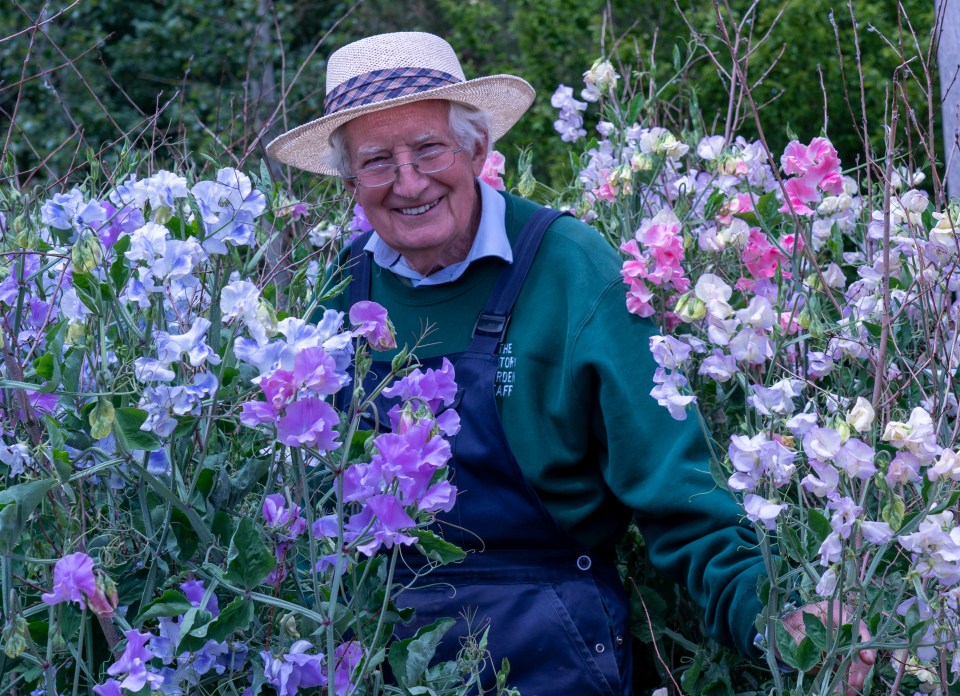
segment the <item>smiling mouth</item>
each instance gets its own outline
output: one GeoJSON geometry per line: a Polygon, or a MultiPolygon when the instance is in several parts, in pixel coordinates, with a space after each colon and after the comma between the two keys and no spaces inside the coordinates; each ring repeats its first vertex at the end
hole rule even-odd
{"type": "Polygon", "coordinates": [[[404,215],[411,215],[413,216],[420,215],[430,210],[440,203],[440,199],[439,199],[419,207],[409,208],[402,208],[398,210],[404,215]]]}

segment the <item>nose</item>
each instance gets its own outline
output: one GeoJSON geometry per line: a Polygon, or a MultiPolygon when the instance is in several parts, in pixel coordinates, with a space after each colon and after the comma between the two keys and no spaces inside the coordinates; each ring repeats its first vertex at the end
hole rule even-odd
{"type": "Polygon", "coordinates": [[[397,178],[393,185],[393,191],[398,195],[407,198],[417,198],[425,189],[429,184],[429,177],[419,172],[414,163],[414,159],[410,161],[397,165],[396,174],[397,178]]]}

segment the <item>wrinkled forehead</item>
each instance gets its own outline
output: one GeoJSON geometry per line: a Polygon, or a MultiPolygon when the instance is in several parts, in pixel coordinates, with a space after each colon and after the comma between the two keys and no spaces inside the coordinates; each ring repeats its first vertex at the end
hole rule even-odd
{"type": "Polygon", "coordinates": [[[399,147],[414,147],[439,137],[447,140],[451,135],[449,124],[449,103],[445,101],[429,100],[399,106],[362,115],[345,124],[344,128],[349,154],[354,155],[392,149],[399,147]]]}

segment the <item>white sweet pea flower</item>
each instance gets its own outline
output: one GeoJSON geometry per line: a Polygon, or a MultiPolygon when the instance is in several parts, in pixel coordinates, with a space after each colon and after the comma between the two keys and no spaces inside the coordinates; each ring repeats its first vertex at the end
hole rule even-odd
{"type": "Polygon", "coordinates": [[[848,425],[858,432],[862,433],[872,427],[875,416],[875,412],[870,402],[862,397],[858,397],[854,406],[846,415],[846,421],[848,425]]]}
{"type": "Polygon", "coordinates": [[[944,449],[935,463],[927,469],[927,477],[930,481],[943,480],[960,481],[960,454],[949,449],[944,449]]]}
{"type": "Polygon", "coordinates": [[[703,137],[697,146],[697,155],[702,159],[709,161],[716,160],[722,154],[724,145],[724,140],[723,136],[717,135],[703,137]]]}
{"type": "Polygon", "coordinates": [[[736,312],[737,317],[745,324],[757,329],[763,330],[770,329],[776,323],[777,317],[769,301],[764,297],[758,296],[754,296],[750,301],[746,308],[736,312]]]}
{"type": "Polygon", "coordinates": [[[760,496],[753,494],[749,494],[744,497],[744,508],[747,514],[748,519],[754,522],[761,522],[768,530],[776,530],[776,519],[779,515],[787,506],[786,504],[776,504],[760,496]]]}
{"type": "Polygon", "coordinates": [[[665,128],[655,127],[646,131],[639,139],[639,148],[643,153],[660,156],[666,156],[672,159],[677,159],[689,152],[689,146],[684,144],[665,128]]]}
{"type": "Polygon", "coordinates": [[[694,291],[695,296],[705,303],[707,311],[710,315],[719,319],[726,319],[734,312],[728,301],[732,295],[732,288],[720,277],[706,272],[698,278],[694,291]]]}
{"type": "Polygon", "coordinates": [[[180,360],[181,355],[186,354],[192,367],[198,367],[206,362],[213,364],[219,364],[221,360],[206,342],[206,334],[211,325],[209,321],[201,317],[196,319],[191,327],[186,333],[179,335],[172,335],[166,332],[158,332],[155,339],[159,359],[169,364],[180,360]]]}
{"type": "Polygon", "coordinates": [[[835,262],[831,262],[822,273],[823,279],[828,287],[833,288],[843,288],[846,284],[846,279],[840,267],[835,262]]]}

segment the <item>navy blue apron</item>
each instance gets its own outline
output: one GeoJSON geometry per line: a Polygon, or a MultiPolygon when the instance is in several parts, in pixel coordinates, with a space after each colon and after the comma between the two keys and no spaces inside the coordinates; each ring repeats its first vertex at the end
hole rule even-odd
{"type": "MultiPolygon", "coordinates": [[[[478,318],[471,344],[465,353],[447,356],[455,365],[461,429],[453,439],[452,481],[458,488],[457,502],[451,512],[438,515],[439,534],[469,552],[464,561],[433,570],[420,581],[425,587],[408,589],[399,596],[398,605],[415,607],[417,617],[405,636],[441,617],[459,619],[438,648],[438,659],[454,659],[469,628],[463,616],[472,616],[471,629],[489,626],[488,648],[497,670],[505,656],[510,662],[509,684],[520,689],[522,696],[592,695],[617,696],[631,693],[629,605],[610,551],[585,550],[555,522],[520,469],[506,438],[495,399],[498,345],[504,338],[514,304],[545,230],[560,213],[542,208],[524,226],[514,250],[514,261],[502,269],[486,306],[478,318]]],[[[366,237],[356,240],[351,249],[350,305],[369,298],[371,260],[362,250],[366,237]]],[[[391,371],[388,362],[373,363],[371,382],[391,371]]],[[[440,367],[441,357],[421,361],[425,367],[440,367]]],[[[379,414],[386,414],[392,403],[378,404],[379,414]]]]}

